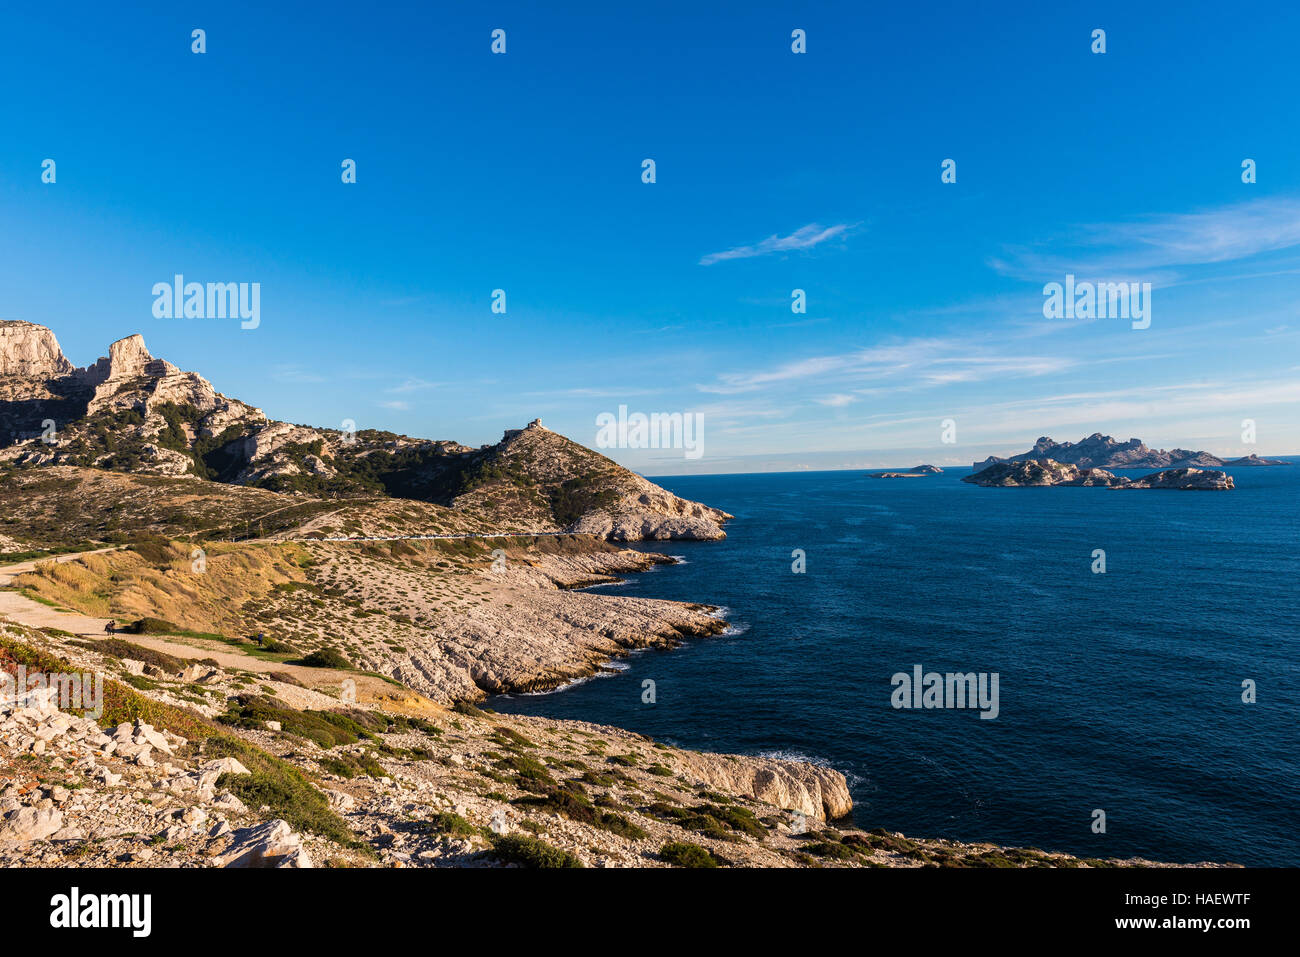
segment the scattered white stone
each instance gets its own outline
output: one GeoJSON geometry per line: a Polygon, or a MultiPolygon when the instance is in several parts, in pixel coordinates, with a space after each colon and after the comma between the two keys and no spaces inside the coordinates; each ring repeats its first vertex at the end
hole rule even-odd
{"type": "Polygon", "coordinates": [[[348,793],[340,790],[332,789],[326,789],[324,793],[328,800],[331,809],[337,812],[344,812],[352,810],[355,806],[355,799],[348,793]]]}
{"type": "Polygon", "coordinates": [[[247,811],[246,805],[236,796],[229,792],[223,792],[222,795],[212,802],[215,807],[234,813],[243,813],[247,811]]]}

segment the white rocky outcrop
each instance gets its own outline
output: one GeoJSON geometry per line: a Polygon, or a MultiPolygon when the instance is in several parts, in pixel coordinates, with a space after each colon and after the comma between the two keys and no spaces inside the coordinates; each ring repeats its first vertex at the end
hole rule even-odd
{"type": "Polygon", "coordinates": [[[760,801],[818,819],[831,820],[845,816],[852,811],[852,801],[845,777],[838,771],[810,763],[759,757],[683,752],[678,755],[681,769],[710,787],[731,793],[747,794],[760,801]]]}
{"type": "Polygon", "coordinates": [[[648,540],[718,540],[727,537],[722,525],[734,516],[723,511],[701,503],[683,499],[633,473],[628,473],[627,480],[637,486],[636,490],[606,508],[588,513],[571,525],[569,530],[575,533],[595,535],[613,541],[625,542],[648,540]]]}
{"type": "MultiPolygon", "coordinates": [[[[238,484],[249,484],[272,475],[295,475],[303,470],[288,456],[280,452],[288,445],[310,445],[319,440],[324,444],[327,436],[319,430],[283,422],[273,422],[242,440],[238,448],[238,457],[248,464],[235,480],[238,484]]],[[[332,475],[335,471],[323,459],[313,454],[303,456],[303,464],[316,475],[332,475]]],[[[327,456],[329,451],[322,446],[322,452],[327,456]]]]}
{"type": "Polygon", "coordinates": [[[0,376],[15,376],[49,378],[66,375],[73,371],[73,367],[64,355],[52,331],[45,327],[28,322],[12,320],[0,320],[0,376]]]}
{"type": "Polygon", "coordinates": [[[155,360],[149,352],[141,335],[135,334],[113,342],[110,346],[108,356],[99,358],[96,363],[77,372],[77,377],[88,385],[96,386],[114,380],[126,379],[145,375],[146,367],[155,360]]]}

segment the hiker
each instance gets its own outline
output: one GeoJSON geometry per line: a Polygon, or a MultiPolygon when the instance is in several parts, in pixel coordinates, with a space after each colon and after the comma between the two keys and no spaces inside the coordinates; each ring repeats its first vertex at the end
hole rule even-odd
{"type": "Polygon", "coordinates": [[[256,642],[259,647],[263,646],[263,642],[264,634],[259,632],[256,637],[256,642]]]}
{"type": "Polygon", "coordinates": [[[115,633],[115,623],[113,620],[109,620],[105,626],[105,633],[112,637],[115,633]]]}

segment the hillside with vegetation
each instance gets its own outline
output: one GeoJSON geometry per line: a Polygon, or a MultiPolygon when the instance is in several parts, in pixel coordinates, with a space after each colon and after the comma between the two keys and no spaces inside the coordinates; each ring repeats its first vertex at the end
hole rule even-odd
{"type": "MultiPolygon", "coordinates": [[[[678,498],[597,453],[544,428],[538,419],[523,429],[507,431],[500,443],[473,448],[451,441],[422,439],[376,430],[346,432],[270,420],[260,409],[218,393],[205,379],[152,356],[138,334],[112,343],[108,356],[85,368],[75,368],[63,355],[51,331],[30,323],[0,322],[0,469],[94,469],[135,476],[187,478],[210,484],[261,490],[309,505],[302,512],[327,510],[307,503],[332,501],[345,512],[361,501],[401,500],[434,506],[509,530],[576,531],[623,541],[662,538],[720,538],[727,513],[678,498]]],[[[234,520],[253,518],[236,506],[234,520]]]]}

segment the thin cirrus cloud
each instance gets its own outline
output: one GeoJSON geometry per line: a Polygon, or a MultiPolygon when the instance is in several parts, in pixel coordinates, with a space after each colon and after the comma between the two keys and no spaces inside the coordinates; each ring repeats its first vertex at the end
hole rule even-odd
{"type": "Polygon", "coordinates": [[[856,396],[848,394],[839,393],[815,399],[818,404],[833,408],[840,408],[845,407],[856,401],[856,396]]]}
{"type": "Polygon", "coordinates": [[[1053,253],[1039,252],[1035,246],[1008,246],[988,264],[998,272],[1015,278],[1037,281],[1071,272],[1099,277],[1129,275],[1139,272],[1157,284],[1171,284],[1183,280],[1180,274],[1165,271],[1179,267],[1204,266],[1247,259],[1300,246],[1300,198],[1243,201],[1200,212],[1151,216],[1135,221],[1078,225],[1072,235],[1052,239],[1053,253]]]}
{"type": "MultiPolygon", "coordinates": [[[[833,379],[856,385],[910,378],[912,385],[939,386],[960,382],[975,382],[1010,376],[1039,376],[1065,370],[1077,364],[1074,359],[1054,356],[1030,356],[992,352],[961,338],[920,338],[833,355],[816,356],[784,363],[772,368],[721,374],[714,382],[697,385],[699,391],[721,395],[737,394],[815,380],[820,384],[833,379]]],[[[818,400],[823,405],[840,406],[847,404],[834,393],[830,401],[818,400]]]]}
{"type": "Polygon", "coordinates": [[[724,261],[759,257],[788,252],[808,250],[828,241],[845,235],[852,228],[852,224],[841,224],[825,227],[817,223],[811,223],[786,236],[773,235],[755,244],[741,246],[705,255],[700,259],[699,264],[707,266],[724,261]]]}
{"type": "Polygon", "coordinates": [[[443,383],[433,382],[416,377],[407,377],[404,381],[397,385],[384,390],[388,393],[393,394],[399,394],[417,392],[440,387],[443,383]]]}

